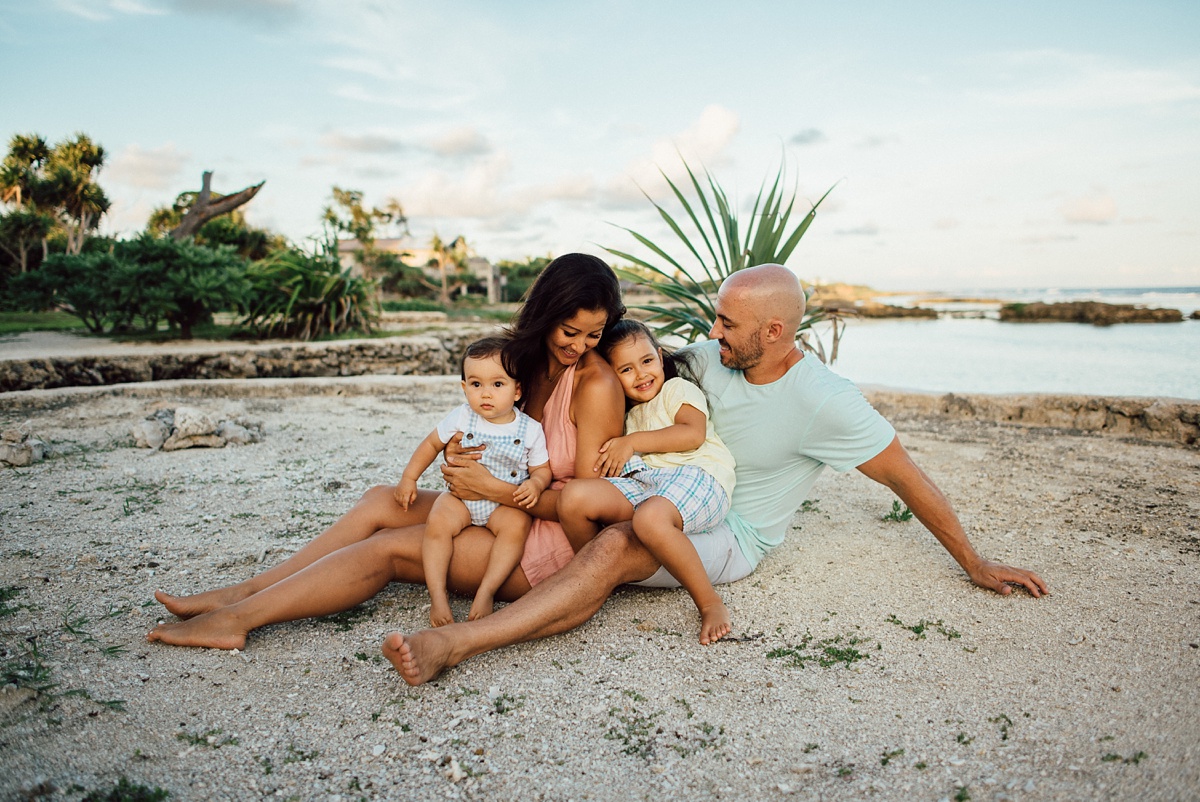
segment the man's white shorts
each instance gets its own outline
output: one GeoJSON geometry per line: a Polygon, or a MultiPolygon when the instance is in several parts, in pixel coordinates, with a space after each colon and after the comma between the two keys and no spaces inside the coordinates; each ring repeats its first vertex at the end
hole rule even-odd
{"type": "MultiPolygon", "coordinates": [[[[752,573],[753,568],[743,554],[734,534],[726,523],[722,522],[712,531],[688,536],[700,557],[710,581],[715,585],[737,581],[752,573]]],[[[639,586],[665,588],[680,587],[680,583],[664,568],[660,567],[657,572],[647,579],[632,584],[639,586]]]]}

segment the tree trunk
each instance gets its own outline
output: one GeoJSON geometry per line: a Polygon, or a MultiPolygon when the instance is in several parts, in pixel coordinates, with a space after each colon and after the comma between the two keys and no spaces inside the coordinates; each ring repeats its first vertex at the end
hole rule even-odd
{"type": "Polygon", "coordinates": [[[228,212],[250,201],[262,187],[264,182],[246,188],[236,193],[222,197],[215,201],[211,200],[211,191],[210,187],[212,171],[205,171],[202,176],[202,188],[196,200],[177,227],[170,232],[171,239],[180,240],[192,238],[201,227],[210,220],[228,212]]]}

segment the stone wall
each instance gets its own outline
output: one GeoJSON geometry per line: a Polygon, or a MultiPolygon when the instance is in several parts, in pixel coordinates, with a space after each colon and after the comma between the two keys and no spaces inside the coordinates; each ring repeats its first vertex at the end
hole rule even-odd
{"type": "Polygon", "coordinates": [[[246,379],[332,377],[371,374],[394,375],[426,375],[457,374],[462,353],[468,343],[495,330],[490,326],[471,325],[419,336],[282,345],[254,345],[217,351],[192,353],[165,353],[158,351],[144,355],[58,357],[0,361],[0,392],[119,384],[182,379],[246,379]]]}
{"type": "Polygon", "coordinates": [[[869,390],[865,395],[886,417],[902,419],[906,416],[941,416],[1106,434],[1147,440],[1168,441],[1195,448],[1200,446],[1200,403],[1177,399],[1043,395],[977,395],[904,393],[885,390],[869,390]]]}

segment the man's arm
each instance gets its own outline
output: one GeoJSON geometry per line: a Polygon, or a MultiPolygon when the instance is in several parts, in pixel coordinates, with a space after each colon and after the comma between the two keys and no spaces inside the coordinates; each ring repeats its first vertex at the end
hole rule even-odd
{"type": "Polygon", "coordinates": [[[974,583],[1003,595],[1011,594],[1011,584],[1023,585],[1035,598],[1049,592],[1045,582],[1034,572],[1009,566],[982,558],[971,545],[949,501],[933,482],[913,461],[897,437],[881,453],[858,467],[863,474],[891,489],[938,540],[967,573],[974,583]]]}

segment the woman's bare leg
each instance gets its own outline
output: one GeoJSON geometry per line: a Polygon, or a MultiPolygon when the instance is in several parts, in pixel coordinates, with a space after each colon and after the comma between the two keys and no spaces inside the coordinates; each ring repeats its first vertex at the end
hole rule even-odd
{"type": "Polygon", "coordinates": [[[565,632],[584,623],[594,615],[618,585],[648,578],[659,568],[658,564],[632,533],[631,525],[627,522],[606,529],[582,549],[567,565],[526,593],[519,600],[484,618],[421,631],[407,636],[398,632],[387,635],[381,649],[408,684],[418,685],[437,677],[441,671],[475,655],[501,647],[565,632]]]}
{"type": "Polygon", "coordinates": [[[306,568],[326,556],[349,545],[362,541],[383,529],[404,527],[424,523],[439,492],[421,490],[407,512],[395,502],[392,486],[377,486],[366,491],[356,504],[332,525],[280,564],[239,583],[188,596],[174,596],[161,591],[155,593],[156,599],[179,618],[189,618],[242,600],[306,568]]]}
{"type": "MultiPolygon", "coordinates": [[[[147,635],[147,640],[176,645],[231,649],[242,648],[250,631],[267,624],[327,615],[349,609],[374,596],[392,580],[419,584],[424,582],[422,559],[423,525],[384,530],[367,539],[342,548],[239,602],[221,607],[180,622],[160,625],[147,635]]],[[[457,537],[448,575],[449,586],[457,593],[474,593],[485,571],[493,537],[485,528],[470,527],[457,537]]],[[[501,587],[498,596],[506,600],[516,599],[530,588],[519,568],[501,587]]]]}

